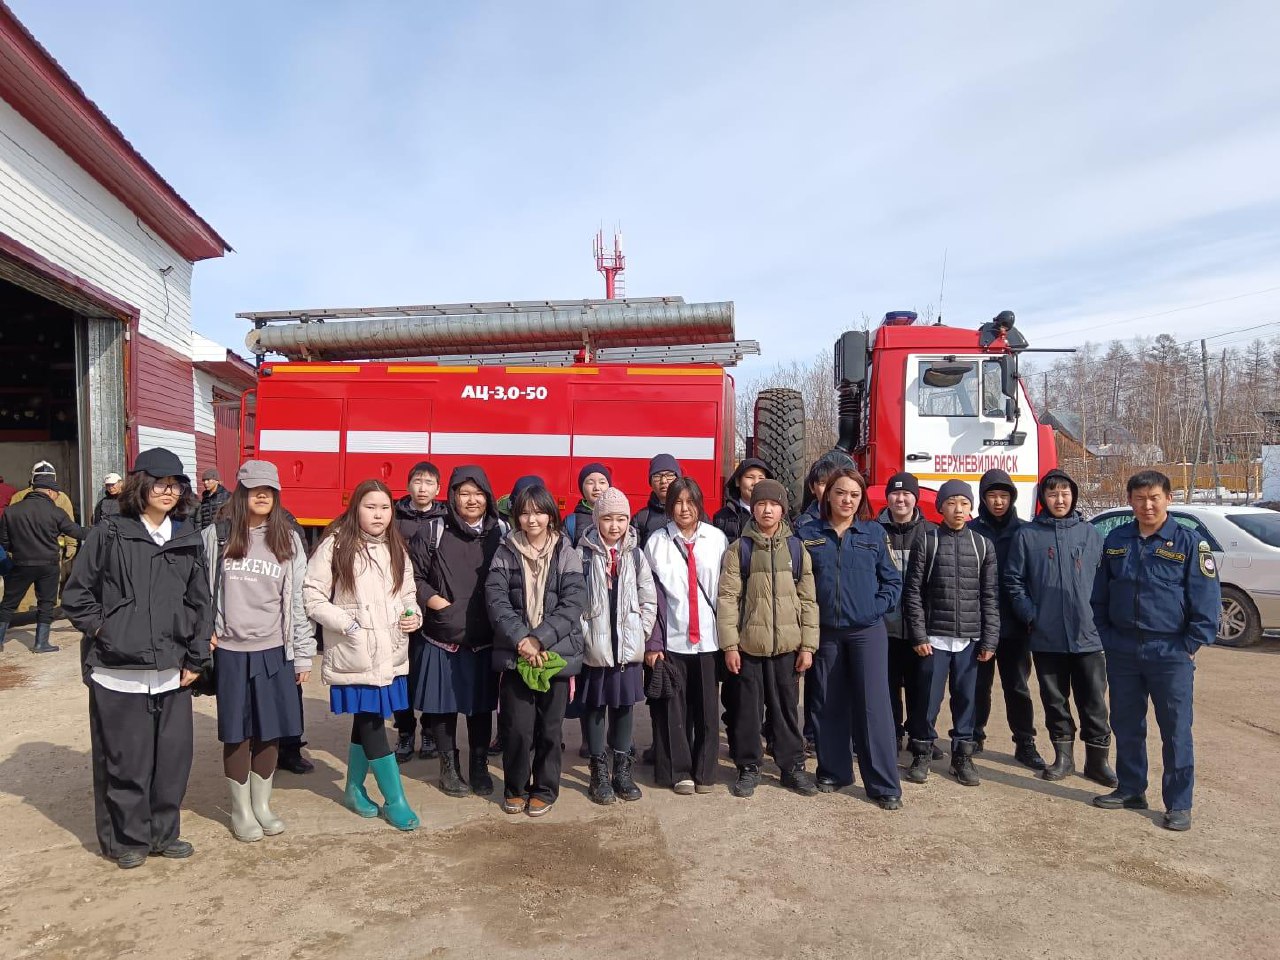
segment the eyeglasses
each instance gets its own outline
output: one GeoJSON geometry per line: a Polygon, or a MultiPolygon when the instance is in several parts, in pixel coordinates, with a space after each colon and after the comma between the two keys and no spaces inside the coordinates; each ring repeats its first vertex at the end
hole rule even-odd
{"type": "Polygon", "coordinates": [[[665,482],[672,482],[677,478],[675,473],[668,471],[655,474],[650,478],[653,480],[665,482]]]}
{"type": "Polygon", "coordinates": [[[180,482],[176,483],[166,483],[161,481],[157,481],[152,484],[151,489],[153,493],[160,494],[170,493],[181,494],[186,489],[186,485],[180,482]]]}

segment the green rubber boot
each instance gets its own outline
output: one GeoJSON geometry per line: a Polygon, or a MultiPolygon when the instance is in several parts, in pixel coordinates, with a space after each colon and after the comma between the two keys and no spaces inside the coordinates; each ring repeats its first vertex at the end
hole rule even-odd
{"type": "Polygon", "coordinates": [[[379,812],[378,808],[369,797],[364,787],[364,782],[371,766],[361,745],[353,743],[349,745],[347,780],[344,791],[343,805],[363,818],[372,818],[377,816],[379,812]]]}
{"type": "Polygon", "coordinates": [[[414,831],[419,825],[419,818],[410,807],[405,797],[400,775],[398,763],[393,753],[372,761],[369,765],[373,772],[379,789],[384,799],[384,804],[380,811],[381,815],[396,828],[403,831],[414,831]]]}

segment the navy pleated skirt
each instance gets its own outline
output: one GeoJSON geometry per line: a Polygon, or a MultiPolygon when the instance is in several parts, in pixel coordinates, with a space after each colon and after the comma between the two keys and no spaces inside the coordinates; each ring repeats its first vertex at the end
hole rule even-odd
{"type": "Polygon", "coordinates": [[[265,741],[301,736],[303,724],[293,664],[285,658],[284,646],[257,652],[239,652],[218,648],[214,650],[214,675],[219,740],[230,745],[252,739],[265,741]]]}
{"type": "Polygon", "coordinates": [[[629,664],[618,667],[597,667],[585,666],[577,678],[574,704],[577,715],[581,715],[581,711],[609,707],[623,707],[633,705],[644,700],[643,668],[641,664],[629,664]]]}
{"type": "Polygon", "coordinates": [[[335,685],[330,688],[330,701],[331,711],[336,714],[372,713],[389,718],[395,711],[409,709],[408,687],[406,677],[398,676],[387,686],[357,685],[335,685]]]}
{"type": "Polygon", "coordinates": [[[423,713],[472,715],[496,711],[498,699],[498,674],[492,670],[490,649],[473,650],[462,646],[454,653],[428,642],[423,647],[414,685],[413,707],[423,713]]]}

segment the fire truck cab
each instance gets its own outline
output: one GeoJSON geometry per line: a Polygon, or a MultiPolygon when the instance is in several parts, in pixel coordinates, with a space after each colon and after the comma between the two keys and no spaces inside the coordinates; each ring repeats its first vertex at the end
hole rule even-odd
{"type": "Polygon", "coordinates": [[[922,509],[931,513],[934,507],[932,495],[946,479],[959,478],[975,485],[989,468],[1006,470],[1018,489],[1017,510],[1027,520],[1034,512],[1034,490],[1039,477],[1058,464],[1052,429],[1038,423],[1018,368],[1018,356],[1029,344],[1014,327],[1014,315],[1007,310],[976,330],[937,325],[917,325],[913,311],[890,312],[875,331],[850,331],[841,336],[835,347],[835,381],[840,400],[839,438],[836,449],[847,453],[868,480],[873,508],[884,506],[884,486],[892,475],[905,470],[920,479],[922,509]]]}

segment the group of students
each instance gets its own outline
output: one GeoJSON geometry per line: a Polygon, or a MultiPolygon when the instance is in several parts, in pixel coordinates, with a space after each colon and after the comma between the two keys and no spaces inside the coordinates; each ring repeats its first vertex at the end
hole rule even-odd
{"type": "MultiPolygon", "coordinates": [[[[1080,519],[1075,483],[1058,471],[1042,479],[1035,522],[1017,521],[1014,483],[995,471],[983,477],[978,520],[968,522],[975,497],[964,481],[947,481],[938,492],[939,526],[922,519],[913,475],[891,478],[884,513],[872,520],[865,481],[852,467],[821,460],[805,481],[810,502],[793,519],[787,493],[759,460],[743,460],[728,482],[723,509],[708,519],[701,489],[669,454],[650,461],[650,501],[636,514],[605,464],[588,464],[578,476],[582,500],[563,520],[543,479],[525,476],[499,501],[479,466],[457,467],[439,501],[441,474],[430,462],[415,465],[401,500],[378,479],[361,482],[310,557],[281,500],[276,467],[248,460],[216,521],[201,533],[187,519],[196,503],[178,457],[160,448],[140,454],[119,495],[120,514],[93,528],[64,592],[63,608],[83,635],[82,658],[89,692],[98,837],[104,853],[126,869],[154,856],[189,857],[193,848],[179,837],[179,812],[192,760],[191,688],[212,676],[234,837],[251,842],[286,828],[269,804],[280,741],[303,732],[298,687],[310,677],[320,628],[331,711],[352,717],[343,802],[351,811],[412,831],[420,820],[405,798],[398,762],[411,757],[418,713],[427,752],[439,753],[441,790],[452,796],[494,792],[487,756],[497,714],[503,812],[543,817],[559,798],[565,715],[581,718],[593,803],[640,800],[633,775],[635,706],[647,700],[652,718],[654,782],[681,795],[708,793],[715,782],[722,706],[738,798],[754,795],[766,754],[778,764],[782,785],[806,797],[852,785],[856,760],[868,798],[887,811],[901,807],[898,752],[910,745],[909,782],[924,783],[935,755],[936,721],[948,688],[951,701],[951,771],[961,785],[979,784],[972,757],[982,750],[993,670],[1000,669],[1019,760],[1055,780],[1073,771],[1074,695],[1088,752],[1084,775],[1116,789],[1099,806],[1145,806],[1145,752],[1111,772],[1101,635],[1140,632],[1128,693],[1154,690],[1142,661],[1152,623],[1128,623],[1129,611],[1150,610],[1140,586],[1147,569],[1080,519]],[[1050,766],[1036,752],[1026,684],[1033,656],[1056,754],[1050,766]],[[463,779],[457,716],[465,716],[469,759],[463,779]],[[402,749],[393,751],[385,723],[394,716],[402,749]],[[806,741],[817,751],[817,777],[806,770],[806,741]],[[371,773],[382,802],[367,792],[371,773]]],[[[1190,758],[1188,714],[1186,750],[1166,751],[1166,798],[1190,808],[1190,758]]],[[[1199,558],[1200,579],[1213,580],[1212,559],[1163,525],[1155,554],[1199,558]]],[[[1136,476],[1140,495],[1162,478],[1136,476]]]]}

